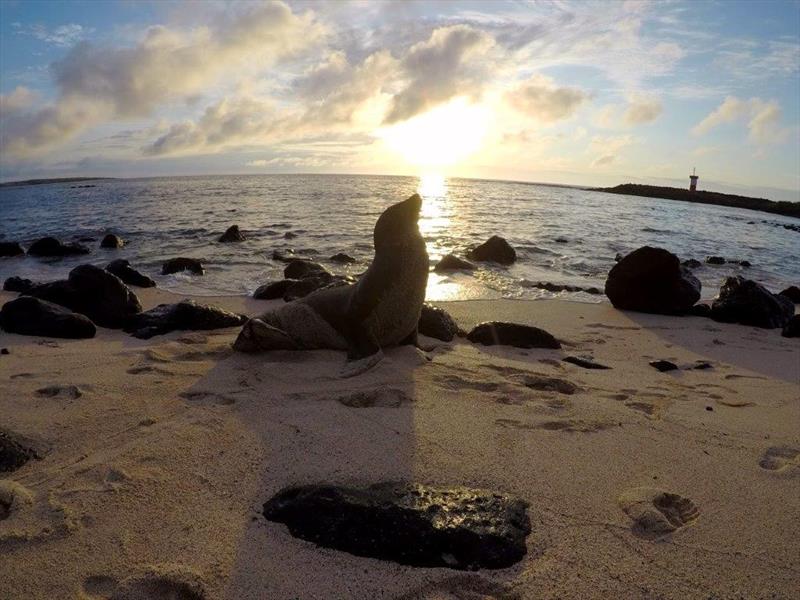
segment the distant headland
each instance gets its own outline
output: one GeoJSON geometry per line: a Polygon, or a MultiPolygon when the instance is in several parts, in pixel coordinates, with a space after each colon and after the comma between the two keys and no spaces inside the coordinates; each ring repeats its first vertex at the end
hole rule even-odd
{"type": "Polygon", "coordinates": [[[693,191],[688,189],[627,183],[608,188],[590,188],[596,191],[600,191],[617,194],[656,198],[689,202],[742,208],[800,218],[800,203],[796,202],[781,201],[777,202],[761,198],[757,198],[707,191],[693,191]]]}
{"type": "Polygon", "coordinates": [[[107,177],[72,177],[70,178],[58,178],[36,179],[32,179],[20,181],[13,181],[0,183],[0,187],[10,187],[23,186],[38,185],[60,183],[70,183],[114,179],[107,177]]]}

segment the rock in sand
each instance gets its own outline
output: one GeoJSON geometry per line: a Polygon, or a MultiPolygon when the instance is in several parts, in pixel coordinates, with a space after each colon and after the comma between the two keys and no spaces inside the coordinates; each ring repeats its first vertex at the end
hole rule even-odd
{"type": "Polygon", "coordinates": [[[198,304],[190,300],[185,300],[175,304],[162,304],[148,311],[140,313],[130,319],[124,330],[141,339],[148,339],[157,335],[162,335],[177,330],[208,330],[229,327],[243,324],[248,319],[244,316],[236,314],[213,306],[198,304]]]}
{"type": "Polygon", "coordinates": [[[452,341],[457,334],[458,336],[460,330],[453,318],[444,309],[425,303],[422,308],[418,326],[418,332],[423,335],[447,342],[452,341]]]}
{"type": "Polygon", "coordinates": [[[611,269],[605,284],[605,293],[614,306],[619,309],[659,314],[680,314],[690,309],[700,298],[701,282],[685,268],[681,266],[678,257],[664,249],[644,246],[627,255],[611,269]]]}
{"type": "Polygon", "coordinates": [[[556,338],[544,330],[532,326],[503,322],[485,322],[474,327],[466,336],[469,341],[484,345],[506,345],[525,349],[536,348],[559,349],[561,345],[556,338]]]}
{"type": "Polygon", "coordinates": [[[497,569],[509,567],[522,559],[527,551],[525,540],[531,530],[526,501],[501,493],[467,488],[436,488],[418,484],[389,482],[362,488],[353,488],[330,485],[310,485],[285,488],[264,505],[263,514],[268,520],[286,524],[292,535],[324,547],[332,548],[356,555],[380,559],[418,567],[443,567],[462,570],[497,569]]]}
{"type": "Polygon", "coordinates": [[[61,306],[29,296],[23,296],[5,303],[0,310],[0,325],[6,332],[26,335],[74,339],[93,338],[96,333],[96,328],[93,322],[85,316],[71,311],[61,306]]]}
{"type": "Polygon", "coordinates": [[[781,295],[771,293],[763,286],[754,281],[737,276],[727,278],[723,284],[718,295],[712,303],[710,317],[716,321],[730,323],[736,323],[764,328],[777,328],[786,326],[789,320],[794,315],[794,305],[791,300],[781,295]]]}
{"type": "Polygon", "coordinates": [[[791,318],[783,329],[781,336],[789,338],[795,338],[800,337],[800,315],[795,315],[791,317],[791,318]]]}

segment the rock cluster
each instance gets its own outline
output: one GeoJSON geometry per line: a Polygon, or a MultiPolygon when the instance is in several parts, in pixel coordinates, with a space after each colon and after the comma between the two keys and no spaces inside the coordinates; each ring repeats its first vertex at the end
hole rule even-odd
{"type": "Polygon", "coordinates": [[[737,276],[727,278],[724,282],[717,297],[713,301],[710,312],[710,317],[718,322],[736,323],[764,328],[781,328],[787,325],[794,313],[794,303],[786,297],[779,294],[773,294],[760,284],[737,276]]]}
{"type": "Polygon", "coordinates": [[[65,244],[53,237],[45,237],[38,240],[31,245],[28,250],[28,255],[40,257],[58,257],[88,254],[90,253],[90,249],[80,244],[74,243],[65,244]]]}

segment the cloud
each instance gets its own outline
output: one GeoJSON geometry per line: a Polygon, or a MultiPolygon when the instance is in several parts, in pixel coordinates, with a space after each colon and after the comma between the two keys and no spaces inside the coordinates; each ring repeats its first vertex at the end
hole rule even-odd
{"type": "Polygon", "coordinates": [[[2,149],[10,155],[25,156],[44,150],[95,124],[110,120],[135,118],[150,115],[158,106],[170,101],[192,97],[231,72],[239,74],[261,70],[308,47],[322,35],[323,30],[310,13],[297,15],[283,2],[269,2],[256,5],[245,5],[245,9],[230,17],[218,21],[214,27],[200,27],[186,31],[157,26],[148,29],[143,39],[132,48],[105,48],[83,42],[74,47],[64,58],[50,67],[60,94],[54,104],[15,118],[13,123],[3,124],[2,149]]]}
{"type": "Polygon", "coordinates": [[[693,135],[700,136],[705,134],[721,125],[746,120],[750,141],[760,145],[785,142],[791,134],[789,128],[781,128],[782,110],[778,102],[774,100],[768,102],[756,97],[745,100],[740,99],[734,96],[727,96],[723,103],[708,115],[691,130],[693,135]]]}
{"type": "Polygon", "coordinates": [[[507,93],[506,98],[513,107],[522,113],[547,123],[553,122],[571,117],[585,101],[589,99],[589,94],[578,88],[564,87],[558,87],[552,79],[542,75],[535,75],[507,93]]]}
{"type": "Polygon", "coordinates": [[[593,136],[587,149],[589,153],[597,155],[590,165],[594,168],[609,165],[615,162],[619,156],[620,151],[625,148],[636,143],[636,139],[629,135],[611,136],[606,137],[600,136],[593,136]]]}
{"type": "Polygon", "coordinates": [[[629,104],[623,116],[623,122],[627,125],[639,125],[649,123],[655,120],[662,112],[663,108],[661,103],[658,99],[652,98],[638,98],[629,102],[629,104]]]}
{"type": "Polygon", "coordinates": [[[725,69],[738,79],[753,81],[771,78],[784,78],[794,76],[800,69],[800,42],[793,40],[772,40],[764,44],[749,39],[736,39],[727,41],[718,52],[714,61],[714,65],[725,69]]]}
{"type": "Polygon", "coordinates": [[[612,154],[604,154],[597,158],[591,163],[591,167],[595,168],[600,166],[607,165],[612,163],[616,160],[616,156],[612,154]]]}
{"type": "Polygon", "coordinates": [[[23,112],[32,104],[37,101],[38,95],[27,87],[23,86],[17,86],[10,94],[0,94],[0,118],[15,113],[23,112]]]}
{"type": "Polygon", "coordinates": [[[91,28],[86,28],[79,24],[72,23],[50,28],[40,24],[34,24],[26,27],[19,23],[12,23],[12,27],[17,34],[31,36],[43,42],[62,47],[69,47],[84,39],[95,30],[91,28]]]}
{"type": "Polygon", "coordinates": [[[494,39],[485,32],[466,25],[455,25],[434,29],[428,40],[414,44],[399,63],[406,79],[403,89],[393,97],[390,111],[385,120],[389,124],[408,119],[456,96],[477,96],[483,88],[485,66],[479,57],[494,45],[494,39]]]}

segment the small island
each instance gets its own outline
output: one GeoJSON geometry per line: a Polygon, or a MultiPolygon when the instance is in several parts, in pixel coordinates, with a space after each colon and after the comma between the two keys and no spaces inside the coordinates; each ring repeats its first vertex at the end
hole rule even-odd
{"type": "Polygon", "coordinates": [[[112,179],[108,177],[69,177],[67,178],[55,178],[33,179],[18,181],[12,181],[0,183],[0,188],[7,187],[29,186],[36,185],[85,182],[112,179]]]}
{"type": "Polygon", "coordinates": [[[591,188],[595,191],[600,191],[617,194],[655,198],[742,208],[800,218],[800,203],[796,202],[781,201],[777,202],[761,198],[757,198],[707,191],[695,191],[687,189],[627,183],[608,188],[591,188]]]}

